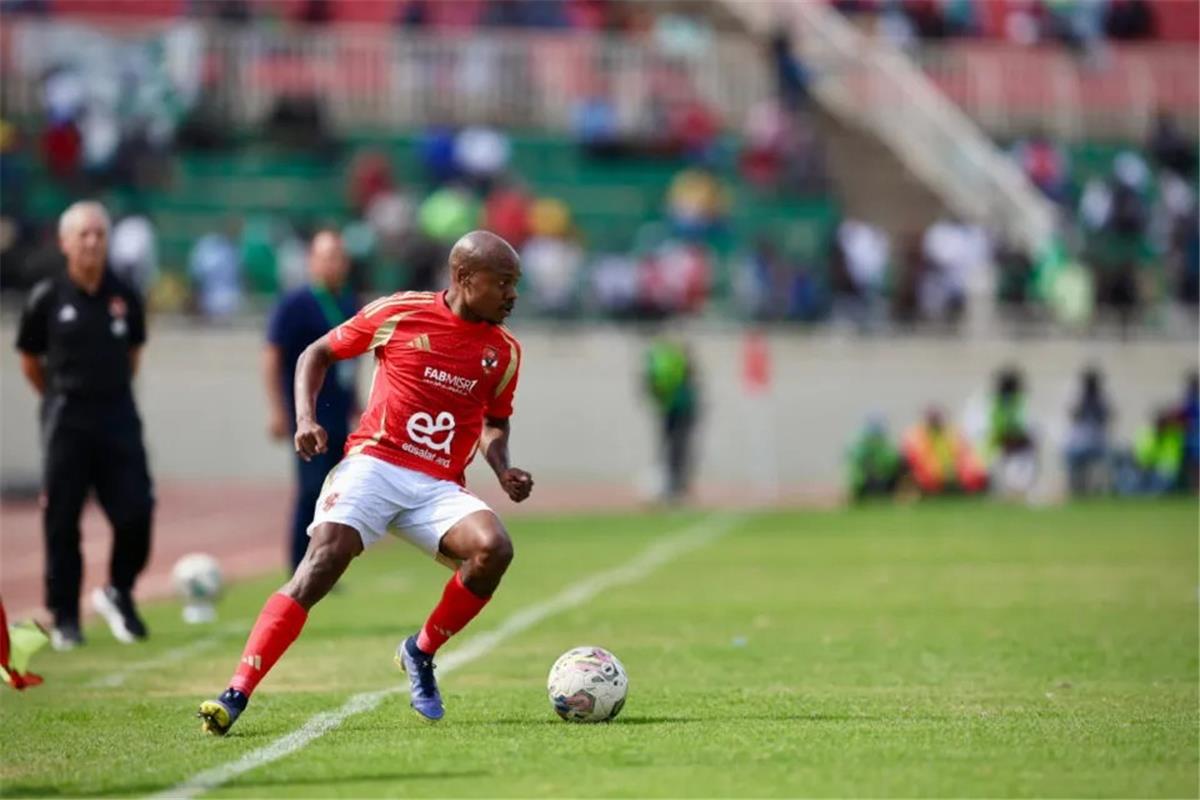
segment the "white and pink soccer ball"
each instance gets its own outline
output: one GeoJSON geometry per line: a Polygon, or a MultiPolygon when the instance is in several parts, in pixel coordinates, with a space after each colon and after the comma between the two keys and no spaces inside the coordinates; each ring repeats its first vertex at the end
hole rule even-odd
{"type": "Polygon", "coordinates": [[[610,652],[600,647],[584,646],[574,648],[560,656],[551,668],[548,679],[549,699],[556,713],[564,720],[575,722],[603,722],[615,718],[624,705],[628,690],[628,678],[622,663],[610,652]]]}

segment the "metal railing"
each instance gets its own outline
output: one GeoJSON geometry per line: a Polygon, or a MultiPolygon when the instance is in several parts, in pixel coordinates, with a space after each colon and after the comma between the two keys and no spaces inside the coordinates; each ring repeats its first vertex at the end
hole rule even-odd
{"type": "Polygon", "coordinates": [[[755,102],[770,96],[770,78],[760,46],[748,37],[720,36],[706,50],[683,52],[666,51],[654,38],[610,38],[583,32],[528,32],[490,29],[457,35],[424,35],[373,26],[341,25],[318,28],[226,27],[184,20],[133,28],[17,18],[3,25],[3,93],[9,114],[35,114],[40,110],[40,84],[49,67],[68,63],[87,71],[98,58],[118,59],[119,47],[100,48],[99,42],[123,42],[132,47],[155,46],[183,28],[202,36],[202,54],[198,64],[169,67],[194,70],[227,120],[240,127],[261,123],[281,96],[303,92],[320,97],[337,127],[413,127],[437,120],[462,123],[481,122],[562,131],[570,127],[576,102],[597,91],[611,100],[619,127],[630,132],[644,125],[651,105],[696,96],[735,128],[755,102]]]}
{"type": "Polygon", "coordinates": [[[862,34],[823,3],[794,2],[795,28],[806,58],[817,76],[813,90],[832,112],[875,133],[885,143],[952,208],[970,219],[998,229],[1036,257],[1056,230],[1056,210],[969,117],[935,87],[912,61],[888,42],[862,34]]]}
{"type": "Polygon", "coordinates": [[[994,42],[961,42],[944,45],[926,45],[918,49],[913,56],[936,86],[993,135],[1010,138],[1035,130],[1044,130],[1063,140],[1110,139],[1141,141],[1148,133],[1155,113],[1169,111],[1183,126],[1195,129],[1200,98],[1196,47],[1161,43],[1144,45],[1106,45],[1087,57],[1056,47],[1033,48],[994,42]]]}

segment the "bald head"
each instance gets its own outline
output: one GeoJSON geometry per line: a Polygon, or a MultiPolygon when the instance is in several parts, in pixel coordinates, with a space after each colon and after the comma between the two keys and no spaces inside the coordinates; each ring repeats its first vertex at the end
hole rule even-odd
{"type": "Polygon", "coordinates": [[[309,251],[309,260],[310,276],[315,283],[334,291],[340,289],[345,280],[349,265],[342,238],[336,230],[324,229],[317,232],[312,239],[309,251]]]}
{"type": "Polygon", "coordinates": [[[461,301],[470,316],[498,324],[504,320],[511,312],[517,298],[516,286],[520,278],[520,260],[515,250],[502,238],[488,231],[477,230],[466,234],[455,243],[450,253],[451,292],[455,302],[461,301]]]}
{"type": "Polygon", "coordinates": [[[60,217],[58,229],[60,247],[67,260],[68,274],[79,284],[90,289],[98,283],[103,272],[107,252],[110,218],[103,205],[94,201],[80,201],[69,206],[60,217]]]}
{"type": "Polygon", "coordinates": [[[106,234],[111,227],[111,221],[106,209],[102,204],[96,201],[77,201],[68,207],[60,216],[58,226],[58,233],[61,238],[82,226],[94,223],[103,227],[106,234]]]}
{"type": "Polygon", "coordinates": [[[464,235],[455,243],[450,253],[449,262],[452,280],[457,283],[464,277],[481,269],[519,269],[519,256],[509,243],[496,234],[482,230],[475,230],[464,235]]]}

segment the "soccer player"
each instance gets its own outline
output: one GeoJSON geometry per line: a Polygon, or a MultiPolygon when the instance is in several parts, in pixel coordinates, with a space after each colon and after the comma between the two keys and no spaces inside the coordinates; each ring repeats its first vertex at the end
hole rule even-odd
{"type": "Polygon", "coordinates": [[[328,369],[337,361],[373,351],[376,366],[366,410],[346,446],[346,457],[329,474],[317,504],[306,555],[291,579],[266,602],[251,632],[239,664],[226,692],[199,707],[204,731],[223,736],[246,707],[253,690],[299,634],[312,607],[327,594],[355,557],[390,532],[406,539],[455,571],[422,629],[397,646],[396,662],[409,676],[412,708],[427,720],[440,720],[445,712],[434,674],[433,656],[444,643],[479,614],[494,593],[513,556],[512,542],[495,512],[464,488],[464,468],[480,449],[512,502],[525,501],[534,485],[530,473],[509,465],[509,422],[522,352],[517,341],[501,324],[515,306],[520,268],[518,256],[503,238],[478,230],[457,241],[449,256],[451,287],[439,293],[403,292],[376,301],[308,347],[297,363],[295,393],[297,424],[294,447],[306,461],[327,450],[327,433],[315,420],[314,400],[328,369]]]}

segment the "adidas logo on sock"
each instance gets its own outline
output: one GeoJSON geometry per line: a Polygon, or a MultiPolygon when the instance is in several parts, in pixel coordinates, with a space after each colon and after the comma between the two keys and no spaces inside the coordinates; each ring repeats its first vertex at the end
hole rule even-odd
{"type": "Polygon", "coordinates": [[[242,657],[241,662],[246,664],[258,671],[261,671],[261,656],[257,654],[253,655],[247,655],[242,657]]]}

